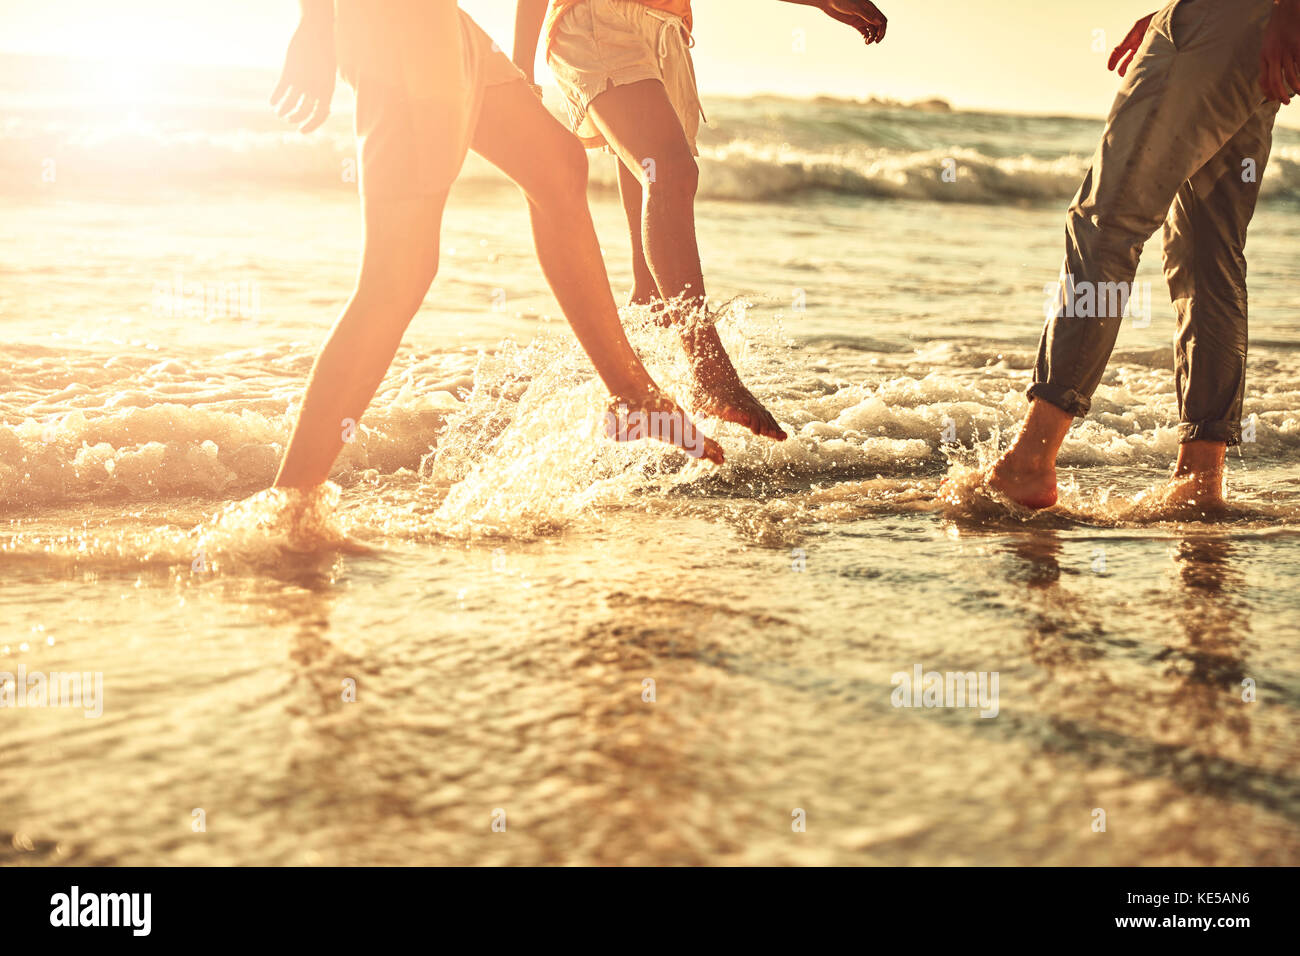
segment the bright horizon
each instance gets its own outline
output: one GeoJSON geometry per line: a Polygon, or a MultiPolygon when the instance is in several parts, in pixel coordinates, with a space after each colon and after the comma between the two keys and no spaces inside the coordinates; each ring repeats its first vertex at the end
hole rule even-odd
{"type": "MultiPolygon", "coordinates": [[[[1105,0],[1053,10],[1037,0],[932,0],[924,4],[885,0],[878,4],[891,21],[885,42],[867,48],[854,31],[810,7],[770,0],[695,0],[695,55],[700,88],[704,95],[749,95],[766,92],[798,97],[825,95],[858,98],[875,96],[909,101],[939,97],[960,108],[1104,117],[1114,95],[1118,79],[1104,68],[1108,53],[1150,4],[1128,0],[1105,0]]],[[[184,10],[168,0],[9,0],[0,11],[0,53],[117,57],[137,63],[162,62],[277,68],[296,21],[295,0],[224,0],[219,15],[206,5],[184,10]]],[[[506,0],[465,0],[460,4],[507,50],[512,42],[514,5],[506,0]]],[[[542,67],[538,79],[549,82],[542,67]]]]}

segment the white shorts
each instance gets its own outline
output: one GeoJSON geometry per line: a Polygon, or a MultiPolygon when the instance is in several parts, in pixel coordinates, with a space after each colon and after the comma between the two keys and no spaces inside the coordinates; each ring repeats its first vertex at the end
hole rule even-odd
{"type": "Polygon", "coordinates": [[[459,173],[473,137],[486,87],[525,78],[481,28],[449,0],[338,0],[336,20],[336,43],[340,72],[356,92],[355,127],[358,142],[359,184],[362,198],[407,198],[445,193],[459,173]]]}
{"type": "Polygon", "coordinates": [[[559,18],[546,60],[565,97],[571,128],[589,149],[607,144],[587,113],[592,100],[611,87],[652,79],[661,81],[676,112],[693,153],[697,155],[696,139],[702,114],[690,47],[693,42],[685,22],[678,17],[631,0],[580,0],[559,18]]]}

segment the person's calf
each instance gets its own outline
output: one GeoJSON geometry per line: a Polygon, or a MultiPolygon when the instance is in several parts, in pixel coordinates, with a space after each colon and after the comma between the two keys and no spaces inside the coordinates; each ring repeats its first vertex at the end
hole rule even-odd
{"type": "Polygon", "coordinates": [[[325,481],[348,433],[353,433],[391,362],[405,330],[420,305],[426,285],[414,280],[388,292],[358,290],[332,329],[315,362],[299,414],[274,484],[279,487],[308,488],[325,481]]]}

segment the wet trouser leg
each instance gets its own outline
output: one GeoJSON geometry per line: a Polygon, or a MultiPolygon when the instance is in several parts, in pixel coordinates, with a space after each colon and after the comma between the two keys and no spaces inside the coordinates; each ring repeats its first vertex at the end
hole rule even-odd
{"type": "Polygon", "coordinates": [[[1247,345],[1246,237],[1271,145],[1272,129],[1279,103],[1262,105],[1224,146],[1180,188],[1165,224],[1163,236],[1165,275],[1178,316],[1175,369],[1180,418],[1179,441],[1204,440],[1237,444],[1240,439],[1247,345]]]}
{"type": "Polygon", "coordinates": [[[1030,396],[1049,402],[1078,417],[1087,413],[1114,346],[1143,245],[1160,226],[1180,190],[1255,116],[1264,102],[1258,81],[1261,37],[1272,10],[1271,0],[1176,0],[1156,14],[1116,98],[1090,168],[1067,214],[1065,262],[1057,305],[1042,334],[1030,396]]]}

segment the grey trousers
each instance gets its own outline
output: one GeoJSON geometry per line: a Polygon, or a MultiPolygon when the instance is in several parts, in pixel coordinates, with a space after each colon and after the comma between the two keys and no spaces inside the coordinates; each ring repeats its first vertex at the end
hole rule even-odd
{"type": "Polygon", "coordinates": [[[1057,306],[1043,330],[1030,394],[1077,416],[1086,415],[1113,349],[1144,243],[1163,222],[1164,272],[1178,316],[1175,369],[1180,418],[1179,440],[1240,441],[1247,345],[1246,236],[1270,150],[1277,103],[1265,103],[1258,81],[1262,36],[1272,11],[1272,0],[1175,0],[1155,15],[1118,94],[1090,168],[1068,211],[1063,279],[1057,306]]]}

